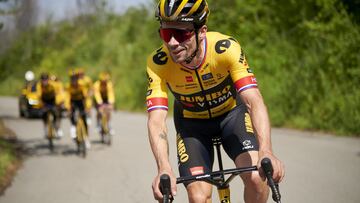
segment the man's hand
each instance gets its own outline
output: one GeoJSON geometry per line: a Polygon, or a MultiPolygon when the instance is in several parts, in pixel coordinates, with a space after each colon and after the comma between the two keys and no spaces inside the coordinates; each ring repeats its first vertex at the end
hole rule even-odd
{"type": "Polygon", "coordinates": [[[163,196],[160,190],[160,185],[159,187],[160,180],[160,176],[164,174],[168,174],[170,176],[171,188],[171,192],[172,196],[176,196],[176,190],[177,192],[176,183],[176,178],[171,170],[167,170],[159,173],[158,174],[155,178],[152,184],[152,188],[154,197],[156,200],[161,201],[163,198],[163,196]]]}
{"type": "MultiPolygon", "coordinates": [[[[259,151],[259,160],[257,166],[260,169],[261,167],[261,160],[266,157],[270,159],[272,164],[273,170],[273,176],[272,176],[275,183],[277,183],[281,182],[285,175],[285,171],[284,164],[270,152],[263,152],[259,151]]],[[[262,169],[261,170],[259,170],[260,175],[265,181],[265,175],[262,169]]]]}

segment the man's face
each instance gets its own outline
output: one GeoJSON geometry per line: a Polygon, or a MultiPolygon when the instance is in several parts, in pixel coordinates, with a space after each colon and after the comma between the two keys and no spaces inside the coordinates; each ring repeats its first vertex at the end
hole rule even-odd
{"type": "Polygon", "coordinates": [[[71,80],[71,84],[73,87],[77,87],[78,85],[78,78],[72,77],[74,78],[69,79],[71,80]]]}
{"type": "Polygon", "coordinates": [[[162,22],[160,30],[164,44],[166,45],[170,52],[171,56],[175,63],[180,63],[184,62],[186,58],[190,57],[193,52],[195,51],[196,47],[196,40],[195,36],[194,27],[192,23],[172,22],[162,22]]]}
{"type": "Polygon", "coordinates": [[[47,86],[49,84],[49,80],[47,79],[41,79],[41,82],[42,86],[47,86]]]}
{"type": "Polygon", "coordinates": [[[101,80],[100,83],[101,88],[102,87],[106,87],[107,85],[107,81],[105,80],[101,80]]]}

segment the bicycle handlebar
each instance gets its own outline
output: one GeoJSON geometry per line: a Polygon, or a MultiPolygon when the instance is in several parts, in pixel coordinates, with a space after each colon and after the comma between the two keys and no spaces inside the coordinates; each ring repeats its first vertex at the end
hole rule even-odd
{"type": "MultiPolygon", "coordinates": [[[[194,176],[182,177],[177,178],[177,184],[182,183],[186,181],[197,180],[201,180],[210,179],[219,175],[224,174],[222,175],[228,174],[237,175],[243,172],[253,171],[259,169],[255,166],[250,166],[252,167],[237,168],[218,171],[213,172],[194,176]]],[[[275,183],[272,177],[273,171],[273,169],[271,161],[269,158],[265,158],[261,161],[261,165],[268,181],[269,187],[271,188],[272,194],[272,198],[275,202],[280,203],[281,195],[280,195],[278,183],[275,183]]],[[[171,188],[170,179],[169,175],[165,174],[164,174],[160,176],[160,189],[163,195],[164,195],[163,202],[163,203],[167,203],[172,202],[173,199],[171,195],[171,188]]]]}
{"type": "Polygon", "coordinates": [[[160,176],[160,190],[163,195],[163,203],[167,203],[172,202],[171,191],[171,186],[170,179],[169,175],[165,174],[164,174],[160,176]]]}
{"type": "Polygon", "coordinates": [[[257,170],[257,167],[255,166],[250,166],[252,167],[248,167],[229,169],[219,171],[211,172],[210,173],[193,176],[191,176],[181,177],[177,178],[177,184],[182,183],[187,181],[198,180],[202,180],[206,179],[220,175],[234,174],[236,175],[241,173],[246,172],[257,170]]]}
{"type": "Polygon", "coordinates": [[[280,203],[281,195],[280,195],[278,183],[275,183],[272,177],[273,173],[273,169],[271,161],[269,158],[264,158],[263,160],[262,158],[261,165],[262,167],[266,177],[268,181],[269,187],[271,188],[272,194],[272,199],[276,202],[280,203]]]}

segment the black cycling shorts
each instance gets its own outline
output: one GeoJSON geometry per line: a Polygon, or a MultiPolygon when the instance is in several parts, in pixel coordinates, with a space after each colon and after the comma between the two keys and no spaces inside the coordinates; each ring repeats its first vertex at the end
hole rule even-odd
{"type": "MultiPolygon", "coordinates": [[[[225,115],[210,119],[193,119],[181,118],[175,114],[174,118],[175,126],[177,133],[177,147],[178,161],[180,176],[188,176],[211,172],[214,159],[214,150],[212,138],[217,137],[221,137],[222,145],[225,151],[230,158],[235,161],[236,157],[241,154],[248,151],[258,151],[258,143],[254,134],[249,113],[247,112],[245,108],[238,106],[225,115]]],[[[184,184],[187,185],[189,182],[184,184]]]]}

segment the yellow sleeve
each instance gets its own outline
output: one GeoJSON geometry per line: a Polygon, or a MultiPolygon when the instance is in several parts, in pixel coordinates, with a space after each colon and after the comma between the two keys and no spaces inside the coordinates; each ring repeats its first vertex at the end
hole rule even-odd
{"type": "Polygon", "coordinates": [[[110,104],[114,104],[115,102],[115,96],[113,86],[113,84],[110,80],[107,84],[107,88],[108,100],[110,104]]]}
{"type": "Polygon", "coordinates": [[[160,67],[155,64],[152,59],[152,55],[148,58],[147,65],[148,87],[146,96],[147,110],[149,112],[156,109],[161,109],[168,110],[168,99],[166,82],[164,77],[165,75],[164,71],[165,71],[163,67],[160,67]]]}
{"type": "Polygon", "coordinates": [[[94,93],[94,97],[96,102],[96,104],[102,104],[103,102],[100,91],[100,82],[98,81],[96,81],[93,86],[94,93]]]}
{"type": "Polygon", "coordinates": [[[67,110],[70,110],[71,104],[70,97],[71,99],[70,92],[70,84],[67,84],[65,88],[64,95],[64,105],[67,110]]]}
{"type": "Polygon", "coordinates": [[[56,104],[58,105],[64,102],[64,96],[65,98],[64,93],[63,84],[60,82],[54,82],[55,88],[55,94],[56,104]]]}
{"type": "Polygon", "coordinates": [[[39,82],[41,81],[37,82],[36,87],[36,94],[41,101],[42,101],[41,96],[42,98],[42,91],[41,82],[39,82]]]}
{"type": "Polygon", "coordinates": [[[234,85],[238,93],[246,89],[251,88],[257,87],[257,82],[255,77],[246,60],[244,52],[240,45],[236,40],[232,38],[229,38],[225,40],[222,40],[222,42],[225,47],[228,42],[228,48],[221,55],[221,60],[224,64],[224,67],[228,67],[231,76],[233,81],[234,81],[234,85]]]}
{"type": "Polygon", "coordinates": [[[88,87],[90,89],[91,89],[93,85],[93,83],[92,79],[88,76],[87,75],[85,79],[88,87]]]}

